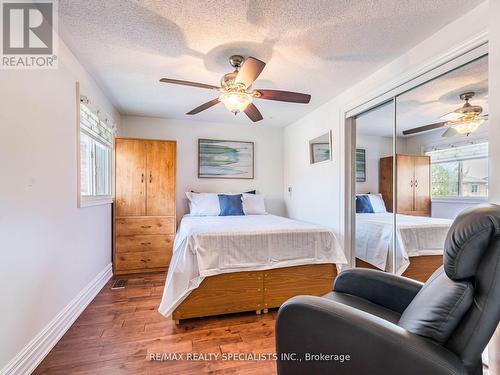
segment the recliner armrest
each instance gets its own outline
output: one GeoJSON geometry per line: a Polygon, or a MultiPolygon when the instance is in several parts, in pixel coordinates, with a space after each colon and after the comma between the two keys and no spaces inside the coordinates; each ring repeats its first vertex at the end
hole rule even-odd
{"type": "Polygon", "coordinates": [[[395,275],[385,272],[367,269],[356,268],[344,271],[339,274],[335,281],[333,291],[354,295],[402,314],[423,286],[423,283],[404,277],[395,275]]]}
{"type": "Polygon", "coordinates": [[[278,358],[277,365],[279,375],[325,374],[346,375],[356,374],[385,375],[389,374],[412,375],[431,374],[435,375],[454,374],[466,374],[465,368],[457,356],[439,344],[413,334],[398,326],[368,313],[343,304],[320,297],[306,296],[299,296],[286,301],[279,310],[276,323],[276,345],[278,358]],[[311,361],[311,354],[326,355],[349,355],[349,359],[342,362],[328,357],[314,357],[311,361]]]}

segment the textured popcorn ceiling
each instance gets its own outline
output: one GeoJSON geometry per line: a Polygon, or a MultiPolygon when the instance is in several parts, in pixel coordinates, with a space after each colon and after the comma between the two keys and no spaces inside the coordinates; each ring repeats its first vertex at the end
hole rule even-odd
{"type": "Polygon", "coordinates": [[[232,54],[250,55],[265,61],[268,65],[253,87],[297,91],[312,94],[310,105],[304,105],[255,100],[264,117],[262,124],[284,126],[296,120],[409,49],[464,13],[479,4],[482,0],[319,0],[275,1],[253,0],[242,1],[106,0],[60,0],[60,30],[62,37],[109,96],[122,114],[127,114],[248,124],[249,120],[243,115],[234,116],[220,104],[196,116],[185,116],[186,112],[216,96],[214,92],[195,88],[161,84],[157,81],[162,77],[190,80],[211,84],[218,84],[220,77],[231,69],[227,59],[232,54]]]}
{"type": "MultiPolygon", "coordinates": [[[[475,92],[474,97],[469,101],[473,105],[477,105],[483,107],[483,114],[488,114],[488,57],[486,56],[463,66],[413,89],[397,97],[397,114],[396,119],[398,136],[402,136],[402,131],[442,121],[440,117],[461,107],[465,103],[459,97],[462,92],[475,92]]],[[[393,136],[393,103],[389,103],[362,114],[356,120],[358,134],[389,137],[393,136]]],[[[433,131],[438,138],[444,129],[437,129],[433,131]]]]}

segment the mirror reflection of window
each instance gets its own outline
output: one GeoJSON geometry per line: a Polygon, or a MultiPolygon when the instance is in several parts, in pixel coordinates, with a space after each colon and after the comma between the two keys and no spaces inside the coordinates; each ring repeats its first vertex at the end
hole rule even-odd
{"type": "Polygon", "coordinates": [[[454,146],[446,145],[439,149],[426,152],[431,158],[431,170],[432,198],[449,198],[453,197],[476,198],[488,198],[488,142],[479,143],[463,146],[454,146]]]}

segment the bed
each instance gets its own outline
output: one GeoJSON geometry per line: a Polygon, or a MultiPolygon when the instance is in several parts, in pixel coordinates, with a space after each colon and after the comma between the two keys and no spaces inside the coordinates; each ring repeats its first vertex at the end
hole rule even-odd
{"type": "Polygon", "coordinates": [[[286,299],[299,294],[322,295],[330,291],[336,274],[336,264],[347,264],[345,256],[334,234],[326,228],[273,215],[263,215],[223,216],[184,216],[174,242],[173,254],[168,273],[162,300],[159,309],[160,313],[177,321],[188,318],[254,310],[258,313],[269,308],[280,306],[286,299]]]}
{"type": "MultiPolygon", "coordinates": [[[[432,272],[442,264],[442,256],[445,238],[453,220],[397,214],[396,251],[396,273],[425,282],[432,272]]],[[[392,272],[393,214],[386,212],[382,213],[356,213],[356,262],[357,266],[367,267],[392,272]]]]}

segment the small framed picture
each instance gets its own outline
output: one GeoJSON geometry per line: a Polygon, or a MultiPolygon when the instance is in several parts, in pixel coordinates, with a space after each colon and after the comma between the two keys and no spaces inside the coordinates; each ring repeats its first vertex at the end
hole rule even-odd
{"type": "Polygon", "coordinates": [[[329,132],[324,134],[309,141],[310,153],[310,164],[314,164],[331,160],[331,132],[329,132]]]}

